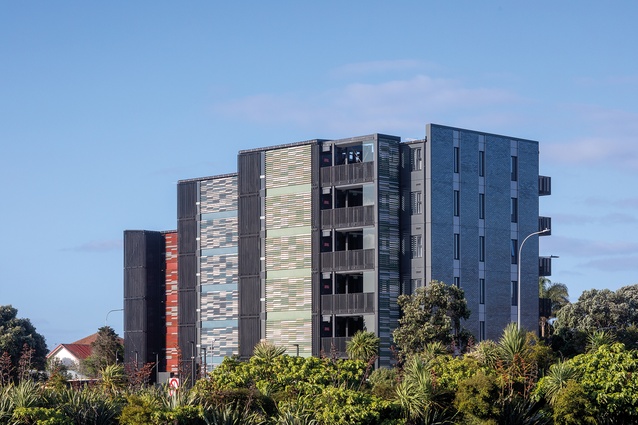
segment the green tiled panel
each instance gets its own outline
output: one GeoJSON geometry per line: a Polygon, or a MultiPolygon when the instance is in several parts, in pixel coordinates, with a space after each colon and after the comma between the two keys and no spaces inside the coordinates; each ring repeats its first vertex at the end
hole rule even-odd
{"type": "Polygon", "coordinates": [[[311,292],[312,279],[309,269],[307,277],[282,279],[266,279],[266,308],[267,312],[280,312],[293,310],[296,311],[304,310],[311,311],[311,292]]]}
{"type": "Polygon", "coordinates": [[[307,268],[311,268],[311,234],[266,239],[266,266],[267,270],[273,270],[307,268]]]}
{"type": "Polygon", "coordinates": [[[288,148],[276,149],[267,151],[265,155],[266,157],[266,189],[285,186],[307,184],[311,184],[311,173],[307,172],[311,169],[311,145],[305,145],[288,148]]]}
{"type": "Polygon", "coordinates": [[[299,354],[302,356],[311,356],[311,335],[312,331],[311,320],[299,318],[292,320],[270,321],[266,321],[266,339],[276,345],[286,348],[289,355],[296,355],[296,350],[295,344],[299,344],[299,354]]]}
{"type": "Polygon", "coordinates": [[[311,221],[311,193],[307,192],[266,198],[266,229],[274,229],[286,227],[293,227],[310,225],[311,221]]]}

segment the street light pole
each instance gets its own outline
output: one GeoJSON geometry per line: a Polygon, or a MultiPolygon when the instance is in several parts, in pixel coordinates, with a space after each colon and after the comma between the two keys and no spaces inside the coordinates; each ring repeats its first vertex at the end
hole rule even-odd
{"type": "Polygon", "coordinates": [[[522,253],[522,249],[526,241],[532,236],[541,234],[551,231],[548,227],[540,231],[534,232],[525,237],[519,246],[518,250],[517,267],[517,327],[519,331],[521,328],[521,275],[522,253]]]}

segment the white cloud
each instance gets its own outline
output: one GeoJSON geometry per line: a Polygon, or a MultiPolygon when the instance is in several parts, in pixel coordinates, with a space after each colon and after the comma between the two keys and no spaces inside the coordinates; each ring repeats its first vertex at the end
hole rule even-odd
{"type": "Polygon", "coordinates": [[[112,240],[90,241],[78,246],[72,248],[66,249],[67,251],[88,252],[104,252],[120,250],[122,249],[123,243],[121,239],[115,239],[117,240],[112,240]]]}
{"type": "Polygon", "coordinates": [[[434,67],[425,61],[405,59],[407,60],[399,60],[371,61],[346,64],[331,71],[331,75],[338,77],[346,77],[385,73],[388,72],[411,71],[434,67]]]}
{"type": "MultiPolygon", "coordinates": [[[[623,271],[635,271],[638,263],[638,256],[624,256],[618,257],[595,259],[581,264],[582,267],[592,268],[608,272],[623,271]]],[[[638,277],[635,282],[624,282],[627,283],[634,283],[638,282],[638,277]]]]}
{"type": "Polygon", "coordinates": [[[424,125],[428,122],[441,122],[450,125],[469,125],[464,115],[481,122],[484,129],[487,123],[512,121],[513,117],[511,110],[507,106],[521,101],[516,95],[505,90],[485,87],[473,88],[466,87],[458,80],[435,78],[420,74],[407,79],[399,79],[377,83],[353,83],[320,93],[258,94],[215,106],[216,112],[249,121],[270,125],[285,124],[329,131],[356,133],[361,132],[368,133],[372,131],[392,132],[408,137],[422,137],[424,125]],[[418,130],[418,135],[409,133],[418,130]]]}
{"type": "Polygon", "coordinates": [[[634,254],[638,254],[638,242],[590,240],[579,238],[556,235],[553,234],[547,241],[543,241],[543,250],[564,256],[585,257],[620,256],[624,256],[634,254]]]}

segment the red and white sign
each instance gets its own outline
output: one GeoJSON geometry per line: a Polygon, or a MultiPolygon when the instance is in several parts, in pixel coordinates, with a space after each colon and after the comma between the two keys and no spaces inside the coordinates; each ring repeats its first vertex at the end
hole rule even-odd
{"type": "Polygon", "coordinates": [[[169,383],[169,396],[173,396],[176,392],[176,391],[179,387],[179,378],[170,378],[169,383]]]}

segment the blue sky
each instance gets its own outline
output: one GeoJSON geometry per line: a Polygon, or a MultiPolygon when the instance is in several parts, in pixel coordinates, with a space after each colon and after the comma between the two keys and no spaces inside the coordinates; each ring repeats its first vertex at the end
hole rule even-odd
{"type": "MultiPolygon", "coordinates": [[[[552,176],[553,194],[540,200],[541,214],[553,217],[553,236],[541,238],[541,255],[555,255],[552,280],[567,284],[574,302],[583,290],[619,287],[638,283],[638,77],[636,2],[546,1],[532,2],[336,1],[150,2],[5,1],[0,3],[0,213],[3,225],[0,249],[0,304],[11,304],[46,337],[49,348],[87,336],[105,324],[108,311],[122,307],[122,232],[126,229],[164,230],[176,228],[176,182],[181,179],[234,172],[238,150],[318,138],[340,138],[379,132],[409,138],[423,138],[428,121],[540,141],[541,174],[552,176]]],[[[108,316],[108,324],[122,334],[121,312],[108,316]]]]}

